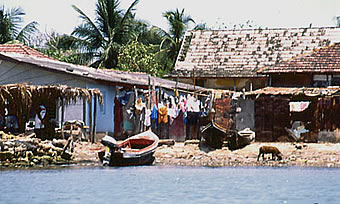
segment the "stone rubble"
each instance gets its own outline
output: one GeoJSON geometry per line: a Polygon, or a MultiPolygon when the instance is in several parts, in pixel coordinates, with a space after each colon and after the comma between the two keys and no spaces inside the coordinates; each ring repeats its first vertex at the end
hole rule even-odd
{"type": "Polygon", "coordinates": [[[0,168],[15,168],[38,167],[44,167],[52,165],[72,164],[72,159],[74,147],[70,145],[64,150],[67,140],[58,140],[54,139],[53,141],[47,140],[42,140],[38,138],[35,138],[35,134],[33,133],[28,136],[20,135],[16,136],[4,133],[5,132],[0,131],[0,168]]]}

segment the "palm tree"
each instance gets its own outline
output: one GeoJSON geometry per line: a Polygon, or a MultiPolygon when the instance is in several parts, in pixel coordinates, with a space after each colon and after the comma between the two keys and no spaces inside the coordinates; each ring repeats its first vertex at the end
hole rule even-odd
{"type": "Polygon", "coordinates": [[[163,36],[163,40],[161,44],[161,50],[164,45],[166,46],[165,52],[166,51],[168,55],[174,64],[180,49],[184,35],[189,23],[191,22],[195,23],[195,22],[189,15],[185,15],[184,13],[184,9],[183,8],[180,12],[177,7],[177,9],[175,10],[166,11],[163,15],[167,20],[169,25],[169,32],[160,29],[160,33],[161,32],[163,36]]]}
{"type": "Polygon", "coordinates": [[[127,43],[131,37],[131,27],[134,17],[133,13],[134,7],[138,4],[139,0],[135,0],[125,12],[119,8],[120,0],[97,0],[96,7],[96,17],[95,21],[91,20],[81,9],[74,5],[73,7],[83,21],[83,23],[75,28],[72,34],[78,37],[84,49],[84,54],[90,55],[93,58],[91,66],[99,67],[113,68],[117,66],[119,50],[121,45],[127,43]]]}
{"type": "Polygon", "coordinates": [[[0,44],[3,44],[8,42],[11,41],[17,40],[22,42],[25,44],[27,44],[31,35],[39,29],[37,29],[38,23],[34,21],[28,24],[23,28],[21,30],[21,24],[23,21],[23,17],[25,14],[23,10],[19,7],[5,10],[6,9],[3,5],[0,9],[0,44]]]}
{"type": "Polygon", "coordinates": [[[73,36],[65,34],[60,34],[53,32],[50,34],[46,34],[45,37],[44,41],[46,41],[43,47],[37,48],[40,52],[42,52],[47,55],[60,61],[62,61],[75,64],[86,65],[91,61],[91,56],[86,55],[86,53],[82,53],[81,45],[80,44],[79,39],[73,36]]]}

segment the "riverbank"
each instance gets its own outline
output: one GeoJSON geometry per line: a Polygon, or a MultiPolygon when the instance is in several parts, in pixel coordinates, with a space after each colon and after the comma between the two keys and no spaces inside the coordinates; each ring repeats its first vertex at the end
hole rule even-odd
{"type": "Polygon", "coordinates": [[[307,143],[253,143],[241,149],[232,151],[226,148],[210,151],[201,151],[197,144],[190,144],[186,145],[179,143],[170,147],[164,146],[158,147],[155,154],[156,160],[154,165],[169,165],[192,166],[207,166],[212,167],[233,166],[289,166],[312,167],[340,167],[340,144],[329,144],[307,143]],[[265,156],[265,160],[256,161],[259,151],[259,147],[263,145],[271,145],[276,147],[283,153],[283,160],[279,161],[272,161],[269,155],[265,156]]]}
{"type": "MultiPolygon", "coordinates": [[[[175,145],[163,145],[158,147],[154,155],[155,157],[155,161],[152,165],[165,166],[197,166],[218,167],[229,166],[233,167],[238,166],[247,166],[251,167],[258,166],[274,166],[281,167],[288,166],[311,167],[340,167],[340,144],[324,143],[259,143],[255,142],[241,149],[232,151],[227,148],[225,148],[209,151],[206,149],[200,149],[198,144],[193,144],[175,143],[175,145]],[[266,155],[264,162],[261,157],[259,162],[257,159],[259,147],[263,145],[271,145],[276,147],[283,153],[283,160],[279,161],[272,161],[269,155],[266,155]]],[[[101,144],[82,143],[78,143],[75,148],[74,157],[73,162],[81,166],[101,166],[97,154],[98,150],[103,148],[101,144]]]]}
{"type": "MultiPolygon", "coordinates": [[[[275,166],[279,167],[283,166],[316,167],[340,167],[340,143],[260,143],[253,143],[241,149],[231,151],[226,147],[219,149],[200,148],[197,141],[189,141],[177,143],[166,141],[168,142],[161,141],[160,145],[156,150],[154,155],[155,159],[153,165],[162,166],[196,166],[219,167],[228,166],[232,167],[239,166],[247,166],[251,167],[258,166],[275,166]],[[283,160],[279,161],[272,161],[270,155],[266,155],[265,160],[257,161],[259,149],[262,145],[269,145],[277,147],[283,155],[283,160]]],[[[93,143],[80,141],[69,144],[67,140],[42,141],[36,138],[22,137],[6,138],[3,133],[0,146],[2,150],[0,160],[0,168],[41,168],[64,165],[87,166],[102,166],[98,157],[98,151],[106,148],[100,143],[93,143]]]]}

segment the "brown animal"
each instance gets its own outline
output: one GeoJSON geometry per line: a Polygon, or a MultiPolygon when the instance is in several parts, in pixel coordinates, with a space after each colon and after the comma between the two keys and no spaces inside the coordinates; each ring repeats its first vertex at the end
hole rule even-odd
{"type": "Polygon", "coordinates": [[[275,158],[279,160],[282,160],[282,154],[279,150],[278,148],[271,146],[261,146],[259,149],[259,153],[257,159],[258,162],[261,155],[262,153],[262,157],[264,161],[264,154],[272,154],[272,160],[276,159],[275,158]]]}

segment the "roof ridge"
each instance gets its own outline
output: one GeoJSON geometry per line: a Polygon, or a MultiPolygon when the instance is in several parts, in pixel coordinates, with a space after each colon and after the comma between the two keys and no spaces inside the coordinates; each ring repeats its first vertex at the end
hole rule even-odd
{"type": "Polygon", "coordinates": [[[331,26],[328,26],[324,27],[279,27],[267,28],[269,27],[263,28],[246,28],[240,29],[242,28],[234,29],[217,29],[195,30],[189,30],[186,32],[214,32],[219,31],[217,32],[230,31],[243,31],[260,30],[291,30],[308,29],[340,29],[340,27],[331,26]]]}
{"type": "Polygon", "coordinates": [[[23,44],[0,44],[0,49],[3,48],[5,49],[1,52],[11,53],[15,53],[20,54],[27,55],[31,57],[43,58],[47,58],[53,60],[57,60],[35,49],[23,44]],[[6,50],[7,49],[9,50],[6,50]]]}

